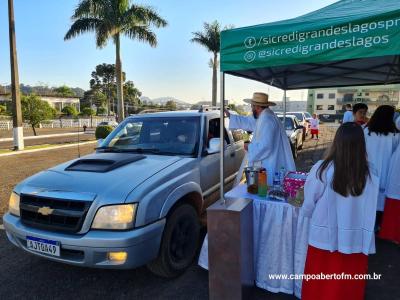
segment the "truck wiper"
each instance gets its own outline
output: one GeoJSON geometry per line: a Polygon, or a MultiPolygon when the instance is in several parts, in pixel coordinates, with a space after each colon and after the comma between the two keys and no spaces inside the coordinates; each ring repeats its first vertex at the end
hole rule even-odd
{"type": "Polygon", "coordinates": [[[99,147],[95,149],[102,150],[103,150],[107,152],[116,152],[120,153],[124,152],[131,153],[143,153],[147,152],[154,153],[159,153],[160,151],[159,149],[155,148],[127,148],[109,147],[99,147]]]}
{"type": "Polygon", "coordinates": [[[126,148],[128,149],[113,147],[97,147],[96,150],[102,150],[105,152],[125,153],[145,153],[171,155],[178,155],[179,153],[167,151],[161,151],[160,149],[154,148],[130,148],[132,149],[126,148]]]}
{"type": "Polygon", "coordinates": [[[120,152],[120,149],[112,146],[113,147],[103,146],[101,147],[96,147],[95,150],[104,150],[104,152],[120,152]]]}
{"type": "Polygon", "coordinates": [[[160,149],[156,148],[135,148],[131,149],[118,149],[122,151],[119,152],[126,152],[143,153],[147,153],[163,155],[179,155],[179,153],[168,151],[161,151],[160,149]]]}

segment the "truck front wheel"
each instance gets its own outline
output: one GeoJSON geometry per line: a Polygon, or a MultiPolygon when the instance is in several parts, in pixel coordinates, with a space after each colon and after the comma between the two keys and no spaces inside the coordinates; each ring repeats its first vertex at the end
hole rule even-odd
{"type": "Polygon", "coordinates": [[[183,204],[174,209],[174,210],[168,218],[164,231],[160,248],[159,256],[153,261],[147,265],[150,271],[160,276],[168,278],[176,277],[185,271],[191,264],[197,252],[200,230],[198,216],[194,207],[188,204],[183,204]]]}

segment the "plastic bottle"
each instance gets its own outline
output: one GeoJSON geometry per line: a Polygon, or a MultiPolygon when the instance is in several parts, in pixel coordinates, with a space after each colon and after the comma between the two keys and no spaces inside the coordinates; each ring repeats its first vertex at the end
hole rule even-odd
{"type": "Polygon", "coordinates": [[[280,183],[280,184],[283,188],[284,180],[284,179],[286,175],[286,171],[285,167],[282,166],[279,173],[280,183]]]}
{"type": "Polygon", "coordinates": [[[276,190],[280,190],[281,188],[280,178],[280,174],[279,172],[275,172],[275,174],[273,180],[273,189],[276,190]]]}
{"type": "Polygon", "coordinates": [[[262,197],[266,197],[267,193],[267,173],[265,168],[263,168],[259,171],[258,178],[258,196],[262,197]]]}

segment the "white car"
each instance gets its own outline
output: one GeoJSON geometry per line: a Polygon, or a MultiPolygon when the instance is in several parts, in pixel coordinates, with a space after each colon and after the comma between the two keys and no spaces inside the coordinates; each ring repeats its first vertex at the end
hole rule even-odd
{"type": "MultiPolygon", "coordinates": [[[[297,119],[296,116],[292,115],[286,115],[285,118],[285,127],[286,133],[289,139],[290,144],[294,159],[296,159],[298,155],[298,150],[302,149],[303,145],[303,132],[304,128],[297,119]]],[[[283,115],[277,115],[278,118],[282,121],[283,121],[283,115]]]]}
{"type": "Polygon", "coordinates": [[[118,126],[118,122],[114,121],[105,121],[101,122],[97,125],[100,126],[112,126],[110,127],[116,128],[118,126]]]}
{"type": "Polygon", "coordinates": [[[306,112],[287,112],[288,115],[294,115],[302,126],[304,127],[303,134],[303,141],[304,141],[310,130],[309,125],[309,121],[312,117],[310,113],[306,112]]]}

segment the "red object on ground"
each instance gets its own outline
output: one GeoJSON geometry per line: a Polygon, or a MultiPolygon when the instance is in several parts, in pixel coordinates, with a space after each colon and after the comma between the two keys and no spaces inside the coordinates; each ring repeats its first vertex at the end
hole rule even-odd
{"type": "Polygon", "coordinates": [[[311,129],[311,134],[314,135],[318,135],[319,131],[318,129],[311,129]]]}
{"type": "MultiPolygon", "coordinates": [[[[348,275],[363,274],[367,274],[368,262],[368,256],[362,253],[344,254],[337,251],[333,252],[319,249],[309,245],[307,254],[304,275],[320,275],[321,273],[325,275],[332,274],[332,279],[334,274],[340,275],[344,274],[348,275]]],[[[345,299],[360,300],[364,299],[366,280],[333,279],[315,280],[307,280],[303,279],[302,288],[302,300],[313,300],[317,299],[332,300],[345,299]]]]}
{"type": "Polygon", "coordinates": [[[385,206],[383,215],[383,219],[381,229],[378,236],[380,238],[396,242],[396,243],[400,244],[400,200],[393,199],[389,198],[386,198],[385,206]]]}

